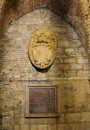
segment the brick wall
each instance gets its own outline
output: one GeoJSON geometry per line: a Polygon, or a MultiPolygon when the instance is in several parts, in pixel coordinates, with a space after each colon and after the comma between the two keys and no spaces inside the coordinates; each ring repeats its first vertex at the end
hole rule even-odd
{"type": "Polygon", "coordinates": [[[87,0],[84,1],[86,2],[81,1],[83,2],[76,0],[51,0],[53,1],[49,0],[36,0],[38,1],[26,0],[27,1],[21,0],[22,1],[18,0],[6,0],[2,1],[2,0],[0,2],[1,3],[0,6],[0,34],[2,34],[8,25],[9,24],[16,19],[21,16],[25,14],[26,14],[26,13],[39,8],[46,7],[50,9],[51,10],[52,10],[58,14],[63,17],[63,19],[69,23],[76,31],[81,41],[85,46],[87,41],[86,34],[86,32],[87,28],[84,28],[84,16],[82,15],[84,11],[84,7],[85,8],[89,9],[88,8],[86,5],[90,2],[87,2],[87,0]]]}
{"type": "MultiPolygon", "coordinates": [[[[86,36],[84,25],[82,14],[82,12],[85,10],[82,10],[80,1],[76,0],[59,0],[61,1],[57,0],[53,0],[52,5],[52,9],[58,14],[67,22],[74,28],[77,33],[79,37],[79,38],[84,45],[86,46],[87,39],[86,36]]],[[[84,7],[84,2],[83,5],[84,7]]]]}
{"type": "Polygon", "coordinates": [[[0,58],[0,66],[1,70],[0,75],[0,104],[1,123],[0,130],[32,130],[36,129],[41,130],[74,130],[78,129],[83,130],[89,130],[90,126],[90,102],[89,104],[90,98],[90,90],[88,78],[89,67],[87,53],[84,46],[80,41],[75,31],[58,16],[52,12],[46,9],[39,9],[25,15],[16,21],[11,25],[9,27],[0,41],[0,49],[1,53],[0,58]],[[35,119],[25,118],[25,91],[26,87],[35,85],[48,85],[53,86],[53,85],[57,87],[58,104],[57,108],[58,110],[59,118],[43,118],[35,119]],[[55,34],[57,38],[57,55],[55,60],[53,64],[46,73],[42,73],[34,68],[31,63],[28,56],[28,47],[31,35],[37,29],[41,28],[46,27],[52,29],[55,34]]]}
{"type": "Polygon", "coordinates": [[[87,0],[83,1],[85,0],[81,0],[80,3],[81,3],[81,7],[83,19],[85,30],[87,38],[88,54],[89,60],[90,62],[90,1],[87,0]]]}

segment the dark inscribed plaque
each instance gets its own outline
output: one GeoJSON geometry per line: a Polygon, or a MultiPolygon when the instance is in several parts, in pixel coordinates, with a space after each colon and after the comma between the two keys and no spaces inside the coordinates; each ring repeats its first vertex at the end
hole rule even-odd
{"type": "Polygon", "coordinates": [[[56,96],[55,87],[45,88],[44,86],[43,88],[37,87],[33,87],[29,89],[29,113],[32,114],[50,114],[55,113],[55,98],[56,96]]]}

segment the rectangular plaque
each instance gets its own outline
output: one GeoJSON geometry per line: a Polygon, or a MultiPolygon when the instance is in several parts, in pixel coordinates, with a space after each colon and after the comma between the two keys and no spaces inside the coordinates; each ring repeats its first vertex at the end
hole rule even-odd
{"type": "Polygon", "coordinates": [[[56,112],[56,87],[27,87],[26,96],[26,116],[29,117],[37,117],[41,116],[43,117],[49,115],[47,116],[54,115],[56,112]]]}

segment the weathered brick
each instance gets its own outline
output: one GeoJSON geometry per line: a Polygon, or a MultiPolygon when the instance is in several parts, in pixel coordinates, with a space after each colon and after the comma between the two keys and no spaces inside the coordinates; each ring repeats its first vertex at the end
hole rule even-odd
{"type": "Polygon", "coordinates": [[[64,62],[63,60],[63,63],[73,63],[71,64],[76,63],[76,57],[70,57],[72,58],[69,57],[67,58],[63,58],[64,62]]]}
{"type": "Polygon", "coordinates": [[[88,77],[89,76],[89,72],[87,71],[78,71],[77,76],[82,77],[88,77]]]}
{"type": "Polygon", "coordinates": [[[76,50],[72,48],[67,48],[69,49],[65,49],[65,54],[67,55],[71,55],[76,54],[76,50]]]}
{"type": "Polygon", "coordinates": [[[70,70],[72,71],[68,70],[66,71],[64,71],[64,73],[65,77],[69,77],[74,78],[72,77],[77,77],[77,70],[70,70]]]}
{"type": "Polygon", "coordinates": [[[77,63],[81,63],[88,64],[89,62],[87,57],[77,57],[77,63]]]}
{"type": "Polygon", "coordinates": [[[86,53],[86,51],[84,47],[82,47],[78,49],[78,52],[82,53],[86,53]]]}
{"type": "Polygon", "coordinates": [[[71,64],[70,65],[70,70],[82,70],[83,69],[83,65],[74,63],[73,63],[71,64]]]}

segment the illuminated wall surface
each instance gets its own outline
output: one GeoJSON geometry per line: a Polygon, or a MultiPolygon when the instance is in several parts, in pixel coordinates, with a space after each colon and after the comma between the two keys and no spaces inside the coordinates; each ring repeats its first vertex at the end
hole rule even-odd
{"type": "MultiPolygon", "coordinates": [[[[81,2],[80,6],[81,12],[72,11],[69,8],[67,15],[64,7],[68,5],[61,2],[61,4],[64,10],[58,8],[59,2],[58,0],[54,5],[49,1],[46,2],[42,1],[38,3],[35,11],[32,7],[33,12],[30,9],[29,5],[28,0],[25,2],[21,1],[21,4],[27,4],[26,9],[24,5],[22,13],[20,15],[19,8],[21,11],[22,7],[16,1],[14,7],[12,7],[13,3],[7,7],[8,13],[5,13],[4,6],[8,5],[6,1],[1,2],[2,7],[0,24],[1,28],[1,34],[3,31],[3,35],[0,38],[0,130],[80,130],[90,130],[90,95],[89,72],[90,67],[89,62],[89,55],[90,51],[89,46],[89,16],[90,16],[88,8],[90,2],[84,1],[87,6],[83,6],[83,0],[79,2],[81,2]],[[52,53],[56,53],[55,59],[54,59],[52,64],[48,68],[42,69],[38,68],[38,66],[34,66],[30,59],[29,49],[30,45],[30,40],[35,31],[43,28],[47,28],[52,31],[55,36],[56,42],[55,41],[56,46],[55,51],[51,51],[50,46],[47,53],[43,53],[43,57],[39,55],[35,58],[41,62],[40,57],[42,58],[45,65],[48,58],[48,56],[52,56],[52,53]],[[87,12],[88,17],[86,17],[85,11],[82,10],[87,8],[87,12]],[[38,8],[42,6],[43,7],[49,7],[47,8],[38,8]],[[44,61],[45,56],[45,63],[44,61]],[[76,15],[77,17],[74,17],[76,15]],[[87,20],[84,19],[87,18],[87,20]]],[[[44,44],[49,44],[50,41],[54,41],[46,38],[41,41],[39,38],[39,44],[44,42],[39,53],[43,52],[43,48],[48,47],[44,44]]],[[[75,5],[75,9],[80,8],[75,5]]],[[[34,53],[37,54],[37,48],[34,53]]],[[[73,6],[74,8],[74,4],[69,4],[73,6]]],[[[53,37],[50,38],[53,39],[53,37]]]]}

